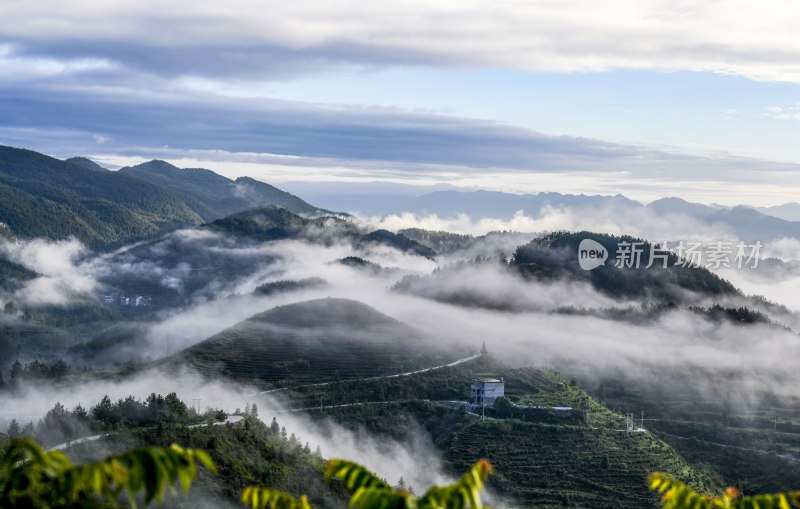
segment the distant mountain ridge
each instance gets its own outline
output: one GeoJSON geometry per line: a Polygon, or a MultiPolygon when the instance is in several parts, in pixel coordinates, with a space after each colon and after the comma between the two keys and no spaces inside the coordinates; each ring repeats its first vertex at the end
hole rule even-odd
{"type": "Polygon", "coordinates": [[[162,160],[154,160],[134,166],[121,168],[119,172],[151,182],[170,190],[183,198],[206,222],[251,208],[269,205],[282,206],[296,213],[313,215],[331,213],[308,204],[298,197],[263,182],[247,177],[242,177],[232,180],[207,169],[197,168],[179,168],[162,160]]]}
{"type": "Polygon", "coordinates": [[[800,238],[800,205],[791,203],[769,208],[759,208],[742,205],[731,207],[693,203],[677,197],[667,197],[652,202],[646,205],[621,195],[580,195],[546,192],[535,194],[517,194],[485,190],[473,191],[444,190],[415,196],[403,195],[347,195],[349,203],[326,199],[322,194],[315,197],[324,205],[337,204],[341,210],[368,216],[385,216],[391,214],[413,213],[419,215],[435,214],[441,217],[454,217],[464,213],[473,218],[493,218],[508,219],[521,210],[529,216],[540,216],[550,209],[569,209],[578,215],[585,214],[590,218],[600,212],[608,214],[651,211],[664,215],[682,215],[710,224],[717,224],[731,228],[741,239],[767,241],[782,237],[800,238]]]}
{"type": "Polygon", "coordinates": [[[299,214],[311,215],[329,213],[271,185],[244,176],[234,181],[208,170],[200,169],[182,170],[163,161],[153,161],[118,171],[110,171],[83,157],[61,160],[30,150],[0,146],[0,222],[5,223],[13,234],[21,238],[39,237],[57,240],[73,237],[94,248],[106,248],[153,237],[182,227],[195,226],[256,206],[280,206],[299,214]]]}

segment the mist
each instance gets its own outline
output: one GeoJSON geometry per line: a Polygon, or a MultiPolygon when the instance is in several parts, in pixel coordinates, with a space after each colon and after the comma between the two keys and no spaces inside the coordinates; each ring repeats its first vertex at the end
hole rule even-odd
{"type": "Polygon", "coordinates": [[[324,458],[344,458],[362,463],[392,484],[402,476],[415,489],[423,490],[435,483],[451,482],[452,478],[445,473],[435,448],[423,432],[411,433],[406,443],[372,435],[363,429],[350,430],[329,420],[314,420],[302,413],[293,411],[280,398],[263,393],[254,398],[255,388],[230,381],[212,380],[188,369],[173,372],[150,368],[134,376],[119,380],[101,379],[56,387],[41,385],[26,385],[14,393],[0,393],[0,430],[5,430],[12,418],[21,423],[32,421],[35,425],[58,401],[69,410],[79,404],[89,410],[106,395],[113,401],[130,396],[143,400],[152,393],[176,392],[178,397],[190,407],[198,398],[201,409],[221,409],[230,414],[252,403],[258,403],[260,420],[269,425],[273,417],[302,443],[308,442],[312,450],[319,446],[324,458]]]}
{"type": "MultiPolygon", "coordinates": [[[[519,213],[507,222],[491,219],[419,217],[408,214],[366,220],[372,227],[420,227],[479,235],[498,230],[516,230],[484,237],[472,245],[431,260],[384,245],[358,245],[343,241],[313,242],[309,238],[255,243],[204,230],[187,230],[104,254],[93,254],[76,241],[5,243],[2,248],[7,257],[41,274],[14,295],[30,305],[68,305],[76,296],[91,299],[129,277],[143,288],[169,288],[182,303],[127,322],[141,342],[131,349],[108,350],[117,361],[155,361],[195,344],[258,313],[283,305],[331,296],[359,301],[419,330],[439,344],[454,344],[475,352],[484,341],[491,355],[512,367],[547,366],[593,385],[623,372],[627,380],[667,393],[690,390],[709,403],[731,398],[741,410],[758,408],[766,394],[794,402],[800,392],[800,373],[789,360],[800,357],[797,314],[780,312],[742,296],[715,299],[687,296],[687,301],[702,305],[747,306],[765,312],[779,324],[740,324],[713,320],[680,306],[647,320],[629,321],[609,318],[599,314],[563,314],[558,310],[570,307],[588,310],[629,309],[633,315],[643,302],[612,298],[587,283],[561,279],[544,282],[523,279],[507,269],[506,261],[515,247],[532,239],[537,231],[571,229],[635,235],[654,240],[675,239],[737,240],[727,229],[671,218],[598,216],[584,217],[571,210],[551,210],[537,219],[519,213]],[[329,286],[263,295],[254,291],[261,283],[313,278],[323,279],[329,286]],[[343,265],[336,260],[353,255],[392,270],[369,271],[343,265]],[[450,294],[473,294],[497,305],[456,305],[443,298],[450,294]],[[398,292],[398,282],[408,276],[420,278],[426,292],[398,292]],[[495,258],[477,264],[472,258],[489,254],[495,258]]],[[[112,381],[97,378],[53,386],[30,384],[13,393],[0,394],[0,430],[12,419],[37,422],[57,401],[72,409],[78,403],[88,408],[107,394],[113,399],[175,391],[185,403],[199,397],[201,405],[232,412],[250,402],[257,389],[226,380],[210,380],[189,370],[176,373],[148,369],[135,376],[112,381]]],[[[402,476],[417,490],[450,480],[433,445],[423,431],[408,434],[415,437],[407,444],[310,418],[301,412],[292,412],[279,397],[263,396],[257,400],[261,418],[268,423],[273,418],[313,448],[319,445],[325,457],[344,457],[365,464],[392,483],[402,476]]],[[[765,245],[763,254],[782,258],[780,269],[716,271],[746,293],[760,295],[797,311],[800,307],[795,291],[800,273],[791,262],[797,239],[782,239],[765,245]]]]}

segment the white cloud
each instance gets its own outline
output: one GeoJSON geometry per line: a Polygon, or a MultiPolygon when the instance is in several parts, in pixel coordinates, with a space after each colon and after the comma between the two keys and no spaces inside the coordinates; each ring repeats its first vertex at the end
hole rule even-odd
{"type": "Polygon", "coordinates": [[[22,79],[37,78],[75,74],[113,69],[117,66],[112,62],[103,58],[63,58],[32,56],[20,54],[16,46],[9,44],[0,44],[0,81],[18,81],[22,79]]]}
{"type": "MultiPolygon", "coordinates": [[[[800,40],[795,35],[800,16],[800,4],[785,0],[713,2],[686,2],[611,0],[604,2],[573,0],[554,2],[533,2],[462,0],[372,2],[365,0],[290,2],[255,2],[248,0],[232,0],[222,3],[200,3],[181,0],[165,4],[154,0],[106,2],[87,0],[66,3],[56,0],[32,2],[5,2],[0,5],[0,19],[4,20],[2,36],[58,49],[57,40],[94,44],[100,52],[133,53],[131,46],[181,52],[194,46],[209,52],[215,44],[227,58],[240,60],[244,48],[255,58],[251,67],[240,65],[240,72],[268,73],[270,65],[259,68],[258,54],[279,50],[282,54],[323,63],[412,64],[491,66],[531,70],[577,72],[628,69],[689,70],[743,75],[753,79],[800,82],[800,40]]],[[[203,75],[203,67],[217,63],[195,58],[186,61],[183,74],[203,75]]],[[[164,55],[136,56],[152,63],[164,55]]]]}

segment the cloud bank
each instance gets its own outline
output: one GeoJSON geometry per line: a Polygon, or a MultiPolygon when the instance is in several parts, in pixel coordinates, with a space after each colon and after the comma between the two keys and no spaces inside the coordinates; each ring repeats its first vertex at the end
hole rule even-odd
{"type": "Polygon", "coordinates": [[[341,64],[371,66],[404,65],[513,68],[538,71],[578,72],[626,69],[690,70],[742,75],[753,79],[800,82],[800,44],[794,32],[800,18],[800,10],[795,3],[773,0],[756,4],[742,0],[731,3],[679,3],[651,0],[636,2],[621,0],[599,3],[588,0],[536,3],[467,1],[409,2],[382,2],[380,6],[361,0],[331,3],[319,1],[297,3],[234,1],[223,4],[200,4],[183,0],[165,5],[151,1],[124,1],[109,3],[87,0],[68,3],[52,0],[26,3],[7,2],[0,6],[0,17],[6,21],[1,33],[4,39],[15,42],[21,58],[55,57],[65,59],[99,59],[151,74],[263,78],[313,72],[341,64]]]}

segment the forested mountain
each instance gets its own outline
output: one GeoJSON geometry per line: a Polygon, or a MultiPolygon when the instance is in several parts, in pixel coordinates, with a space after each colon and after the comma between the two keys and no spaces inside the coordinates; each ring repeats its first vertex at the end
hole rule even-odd
{"type": "Polygon", "coordinates": [[[670,252],[666,266],[662,262],[655,258],[652,267],[647,268],[654,246],[648,242],[628,236],[616,236],[584,231],[580,232],[556,232],[536,238],[528,244],[517,249],[511,261],[511,266],[525,276],[544,280],[568,278],[586,281],[599,291],[613,297],[624,298],[644,298],[659,301],[681,302],[686,291],[706,296],[736,295],[739,291],[731,284],[703,267],[682,266],[678,257],[670,252]],[[578,261],[578,246],[583,239],[592,239],[606,248],[610,259],[604,264],[592,270],[583,270],[578,261]],[[640,241],[642,250],[639,264],[631,267],[617,267],[613,258],[622,242],[632,243],[640,241]]]}
{"type": "Polygon", "coordinates": [[[448,363],[472,353],[445,344],[432,342],[418,330],[391,318],[362,303],[350,300],[329,298],[308,301],[277,307],[259,314],[173,356],[168,362],[189,365],[205,373],[220,373],[239,380],[255,380],[271,382],[299,382],[314,383],[391,374],[448,363]]]}
{"type": "Polygon", "coordinates": [[[117,171],[106,170],[87,158],[78,157],[62,161],[33,151],[0,146],[0,222],[7,224],[13,234],[23,238],[36,237],[63,239],[73,236],[92,247],[107,247],[152,237],[181,227],[198,225],[252,207],[269,205],[285,207],[296,213],[315,214],[326,212],[310,205],[299,198],[267,184],[245,177],[233,181],[208,170],[198,169],[181,170],[163,161],[155,161],[117,171]]]}
{"type": "Polygon", "coordinates": [[[265,241],[304,237],[311,239],[320,240],[334,236],[357,235],[358,229],[354,224],[338,217],[329,216],[310,219],[299,215],[283,207],[269,206],[252,209],[215,220],[205,228],[250,240],[265,241]]]}
{"type": "Polygon", "coordinates": [[[158,185],[175,193],[185,200],[206,222],[250,208],[271,205],[284,207],[296,213],[307,214],[330,213],[307,203],[298,197],[265,183],[246,177],[240,177],[234,181],[207,169],[195,168],[182,169],[160,160],[155,160],[120,169],[120,173],[127,174],[158,185]]]}
{"type": "Polygon", "coordinates": [[[88,168],[28,150],[0,146],[0,221],[6,223],[14,234],[23,237],[44,237],[52,239],[62,239],[73,236],[92,246],[112,245],[131,240],[145,238],[176,227],[201,224],[202,220],[180,197],[155,185],[130,176],[108,171],[88,168]]]}
{"type": "Polygon", "coordinates": [[[108,170],[95,162],[88,158],[84,157],[73,157],[66,159],[66,162],[74,164],[88,169],[97,170],[108,170]]]}
{"type": "Polygon", "coordinates": [[[294,213],[286,208],[271,206],[249,210],[216,220],[205,227],[213,231],[225,233],[240,238],[261,241],[267,241],[294,238],[301,238],[315,242],[327,243],[335,241],[349,241],[356,245],[368,248],[377,245],[383,245],[428,258],[433,258],[437,255],[434,250],[400,233],[394,233],[384,229],[368,232],[351,221],[335,216],[327,216],[312,218],[307,218],[294,213]]]}

